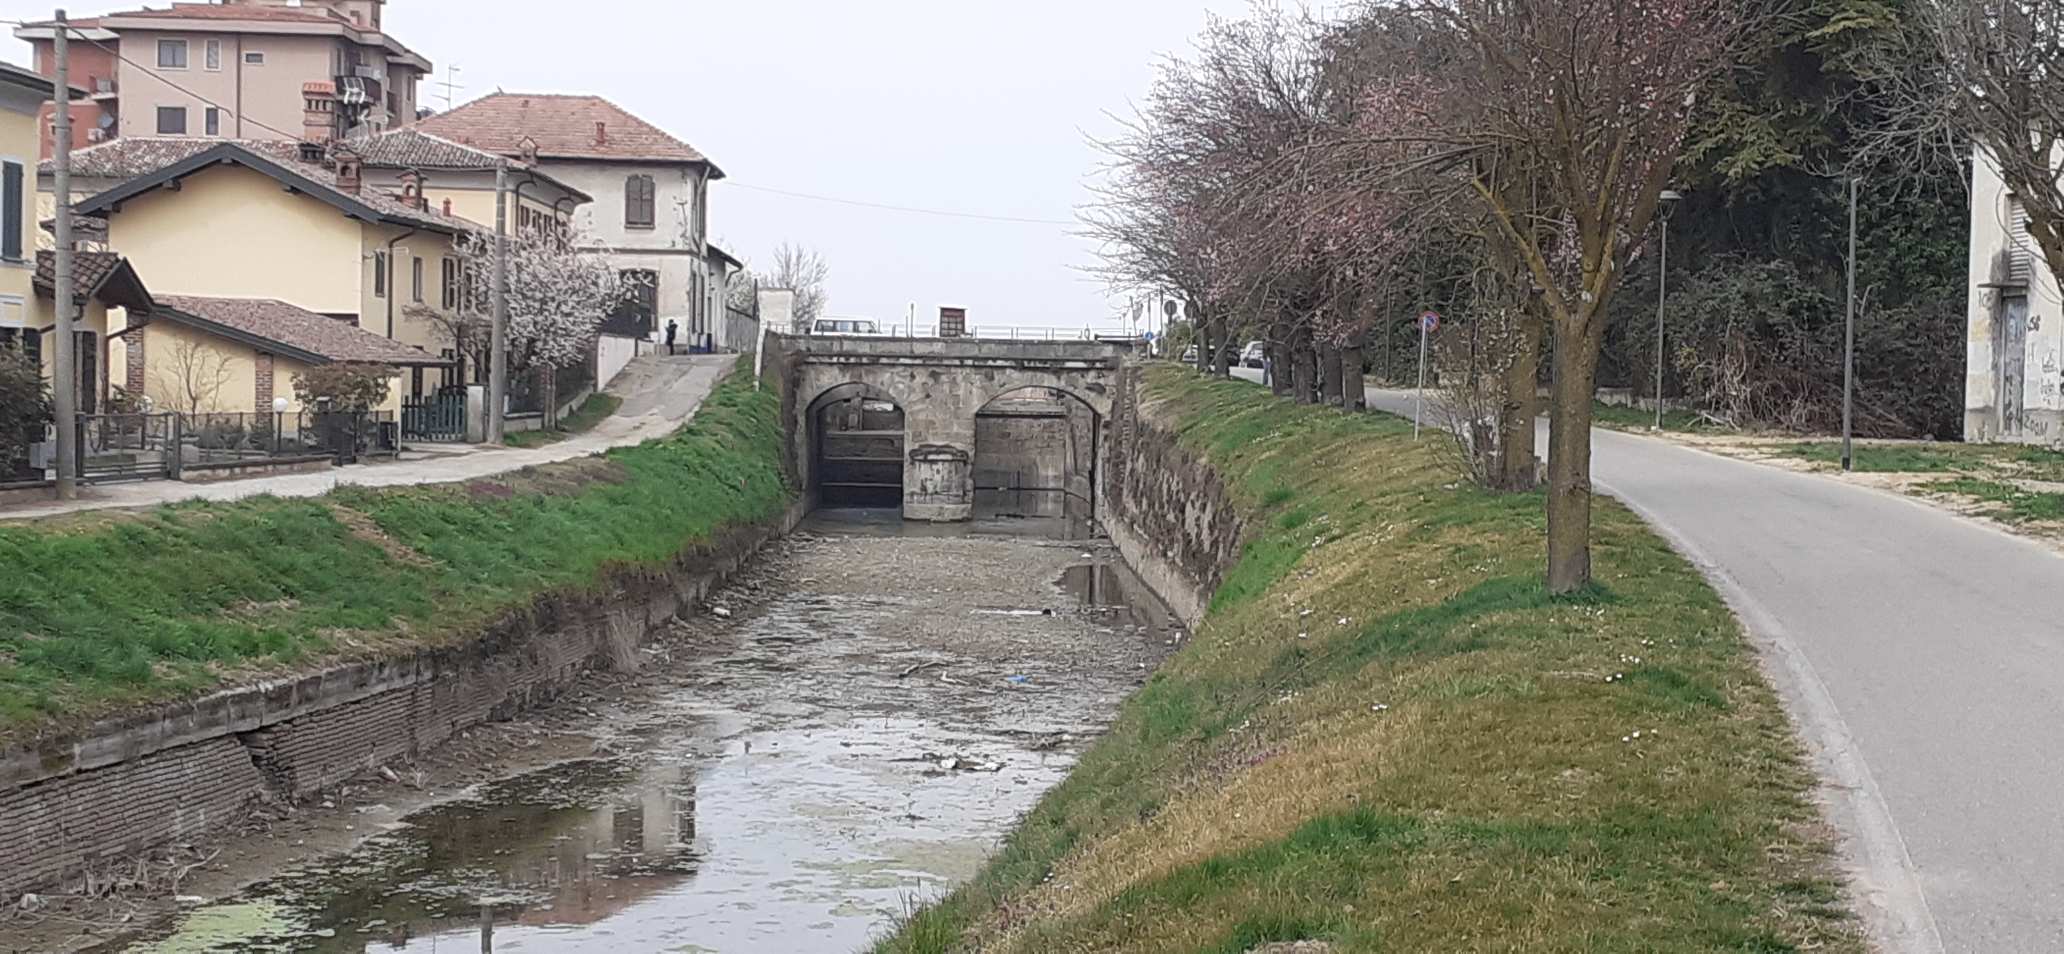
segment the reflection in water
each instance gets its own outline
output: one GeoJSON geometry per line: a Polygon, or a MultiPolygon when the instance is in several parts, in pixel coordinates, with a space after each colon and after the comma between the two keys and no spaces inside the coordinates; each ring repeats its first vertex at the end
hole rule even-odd
{"type": "Polygon", "coordinates": [[[910,525],[869,512],[820,512],[780,557],[788,565],[767,605],[690,637],[724,643],[603,716],[613,756],[560,764],[480,787],[464,798],[426,810],[355,850],[281,875],[231,900],[199,909],[174,936],[129,949],[160,954],[208,951],[447,954],[451,952],[829,952],[857,950],[910,903],[973,875],[1002,832],[1073,764],[1074,755],[1162,654],[1166,609],[1134,600],[1144,589],[1099,546],[1084,564],[1077,544],[993,539],[1033,532],[1049,540],[1071,534],[1065,523],[1013,520],[953,528],[910,525]],[[982,615],[977,601],[994,597],[1032,610],[1032,616],[982,615]]]}

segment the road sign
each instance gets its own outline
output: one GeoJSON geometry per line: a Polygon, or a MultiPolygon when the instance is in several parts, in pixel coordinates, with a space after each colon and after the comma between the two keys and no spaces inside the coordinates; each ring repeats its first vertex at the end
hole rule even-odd
{"type": "Polygon", "coordinates": [[[1436,312],[1428,311],[1420,316],[1419,323],[1422,330],[1428,333],[1437,331],[1441,322],[1440,316],[1436,312]]]}

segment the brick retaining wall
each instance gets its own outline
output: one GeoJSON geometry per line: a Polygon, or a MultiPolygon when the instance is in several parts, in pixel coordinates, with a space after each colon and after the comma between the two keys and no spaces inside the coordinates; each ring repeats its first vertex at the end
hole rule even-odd
{"type": "Polygon", "coordinates": [[[703,552],[680,560],[672,572],[623,576],[596,598],[543,600],[462,646],[426,651],[404,659],[352,664],[295,679],[248,686],[111,720],[69,740],[0,753],[0,903],[73,877],[95,861],[123,857],[175,839],[196,837],[238,819],[253,800],[268,795],[302,798],[382,764],[430,750],[466,727],[513,716],[555,698],[591,670],[611,665],[627,632],[638,643],[675,616],[694,613],[708,593],[745,563],[761,546],[791,529],[806,512],[799,504],[772,524],[731,532],[703,552]]]}

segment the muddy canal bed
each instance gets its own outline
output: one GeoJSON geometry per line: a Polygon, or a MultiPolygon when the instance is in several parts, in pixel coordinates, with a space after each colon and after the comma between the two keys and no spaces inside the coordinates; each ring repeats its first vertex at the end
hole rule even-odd
{"type": "MultiPolygon", "coordinates": [[[[860,950],[911,905],[970,877],[1017,818],[1057,781],[1179,636],[1165,613],[1102,545],[1054,538],[1045,524],[989,524],[949,535],[844,513],[818,516],[711,602],[718,611],[680,622],[646,648],[642,672],[533,717],[557,739],[541,749],[575,756],[482,780],[413,813],[332,802],[334,811],[361,813],[355,848],[283,867],[221,901],[190,907],[173,928],[100,946],[100,951],[541,952],[832,952],[860,950]]],[[[376,785],[354,800],[379,798],[376,785]]]]}

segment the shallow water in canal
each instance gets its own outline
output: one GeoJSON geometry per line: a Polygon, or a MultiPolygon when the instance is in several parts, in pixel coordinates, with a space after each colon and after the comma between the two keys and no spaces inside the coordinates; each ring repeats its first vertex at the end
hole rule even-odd
{"type": "Polygon", "coordinates": [[[862,949],[907,908],[972,875],[1016,819],[1053,785],[1179,636],[1165,612],[1102,543],[1078,540],[1061,521],[990,520],[950,530],[908,527],[875,513],[821,513],[711,601],[731,613],[680,621],[646,650],[647,664],[628,690],[580,709],[596,739],[595,755],[476,785],[454,799],[407,816],[351,851],[283,871],[226,901],[193,909],[171,935],[111,949],[138,952],[249,951],[391,952],[836,952],[862,949]]]}

